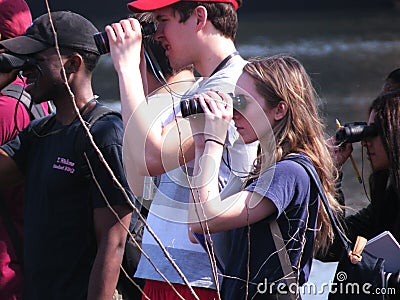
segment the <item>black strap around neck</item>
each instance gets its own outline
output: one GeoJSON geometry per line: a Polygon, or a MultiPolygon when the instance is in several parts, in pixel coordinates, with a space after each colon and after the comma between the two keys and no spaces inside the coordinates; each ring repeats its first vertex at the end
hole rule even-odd
{"type": "Polygon", "coordinates": [[[239,54],[239,53],[240,52],[236,51],[232,53],[222,60],[220,63],[214,70],[211,74],[210,77],[212,76],[223,68],[231,58],[239,54]]]}
{"type": "Polygon", "coordinates": [[[79,112],[82,116],[82,112],[83,114],[88,107],[89,107],[91,103],[96,102],[97,102],[97,98],[99,97],[95,96],[92,99],[86,103],[80,110],[79,108],[79,112]]]}

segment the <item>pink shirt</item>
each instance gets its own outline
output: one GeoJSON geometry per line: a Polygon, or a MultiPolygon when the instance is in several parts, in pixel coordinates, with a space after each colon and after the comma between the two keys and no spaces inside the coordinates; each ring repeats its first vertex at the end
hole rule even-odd
{"type": "MultiPolygon", "coordinates": [[[[22,299],[22,270],[15,253],[11,239],[0,215],[0,299],[5,300],[16,300],[22,299]]],[[[24,105],[13,98],[0,93],[0,144],[3,144],[15,138],[18,132],[27,126],[30,121],[29,115],[24,105]]],[[[18,186],[2,191],[3,198],[6,203],[11,219],[21,240],[23,235],[23,191],[22,184],[18,186]]],[[[24,81],[17,77],[13,84],[23,85],[24,81]]],[[[45,111],[48,112],[48,102],[42,104],[45,111]]]]}

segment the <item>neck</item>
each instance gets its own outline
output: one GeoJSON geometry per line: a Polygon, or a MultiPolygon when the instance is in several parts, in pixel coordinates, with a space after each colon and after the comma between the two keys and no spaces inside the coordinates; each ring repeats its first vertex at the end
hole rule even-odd
{"type": "MultiPolygon", "coordinates": [[[[228,56],[236,51],[237,51],[234,45],[233,41],[227,38],[222,38],[219,36],[218,40],[213,41],[211,38],[204,46],[198,49],[201,49],[200,55],[200,59],[194,64],[196,69],[202,77],[209,77],[218,65],[228,56]]],[[[225,64],[228,65],[232,60],[232,59],[225,64]]]]}
{"type": "Polygon", "coordinates": [[[192,81],[195,79],[192,71],[190,70],[182,70],[171,76],[167,79],[168,83],[171,83],[179,81],[192,81]]]}
{"type": "MultiPolygon", "coordinates": [[[[53,101],[56,108],[56,119],[64,125],[68,125],[72,123],[75,119],[77,115],[74,106],[73,101],[75,101],[78,110],[80,110],[90,101],[94,98],[93,91],[88,89],[85,93],[74,94],[74,100],[71,95],[68,94],[65,98],[59,98],[53,101]]],[[[94,107],[94,103],[92,103],[83,111],[81,113],[85,113],[89,111],[94,107]]]]}

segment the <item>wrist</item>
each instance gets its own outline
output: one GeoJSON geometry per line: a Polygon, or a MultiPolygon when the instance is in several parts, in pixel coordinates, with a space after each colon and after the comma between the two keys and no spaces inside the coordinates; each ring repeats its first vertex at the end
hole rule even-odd
{"type": "Polygon", "coordinates": [[[211,143],[224,147],[224,143],[218,139],[212,138],[207,138],[204,143],[207,144],[207,143],[211,143]]]}

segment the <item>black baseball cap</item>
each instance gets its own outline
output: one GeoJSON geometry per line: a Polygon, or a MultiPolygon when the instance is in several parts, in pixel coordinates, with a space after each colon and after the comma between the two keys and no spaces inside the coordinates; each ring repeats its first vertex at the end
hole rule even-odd
{"type": "MultiPolygon", "coordinates": [[[[68,11],[58,11],[56,12],[51,12],[51,19],[54,25],[54,28],[57,34],[58,46],[63,47],[91,52],[99,55],[93,36],[98,30],[89,20],[78,14],[68,11]]],[[[6,40],[0,41],[0,45],[13,53],[26,55],[36,53],[55,46],[55,38],[48,14],[44,14],[34,20],[32,24],[27,30],[24,35],[6,40]]]]}

